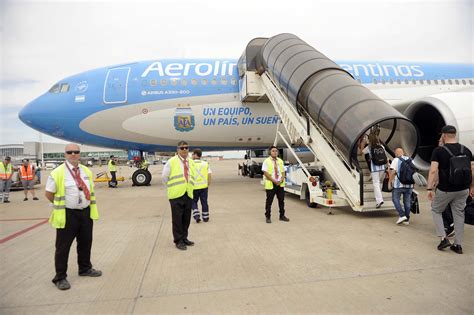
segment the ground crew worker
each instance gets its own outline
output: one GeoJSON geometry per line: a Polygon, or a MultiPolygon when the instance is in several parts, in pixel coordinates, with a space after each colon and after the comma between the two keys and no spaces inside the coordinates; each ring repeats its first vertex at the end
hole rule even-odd
{"type": "Polygon", "coordinates": [[[111,174],[111,179],[108,184],[108,186],[112,188],[116,188],[117,187],[116,172],[116,162],[114,156],[115,155],[111,155],[109,160],[108,163],[108,169],[111,174]]]}
{"type": "Polygon", "coordinates": [[[93,221],[99,218],[94,191],[93,174],[87,167],[79,163],[80,155],[79,145],[69,143],[65,148],[65,162],[52,171],[47,181],[45,189],[45,195],[48,200],[53,203],[53,209],[49,221],[56,230],[55,263],[56,274],[52,281],[60,290],[66,290],[71,287],[67,279],[68,258],[71,245],[75,238],[77,243],[77,251],[79,270],[79,276],[98,277],[102,275],[101,271],[93,269],[90,258],[93,235],[93,221]]]}
{"type": "Polygon", "coordinates": [[[10,162],[11,162],[11,158],[8,156],[6,156],[3,162],[0,162],[0,199],[5,203],[10,203],[9,198],[9,194],[12,182],[11,178],[12,178],[14,168],[10,162]]]}
{"type": "Polygon", "coordinates": [[[34,183],[34,179],[36,171],[32,164],[30,164],[28,159],[24,159],[23,161],[23,165],[19,168],[19,171],[23,188],[24,188],[24,192],[25,196],[24,201],[28,201],[28,197],[27,195],[29,190],[34,199],[32,200],[40,200],[35,196],[34,183]]]}
{"type": "Polygon", "coordinates": [[[181,250],[186,250],[188,245],[193,247],[194,243],[188,239],[188,231],[191,219],[191,211],[193,196],[193,190],[195,174],[194,162],[188,158],[189,147],[186,141],[179,141],[177,149],[177,155],[168,160],[163,169],[162,177],[162,181],[167,187],[167,195],[171,206],[172,218],[172,227],[174,242],[176,247],[181,250]]]}
{"type": "Polygon", "coordinates": [[[284,203],[284,199],[285,173],[284,165],[282,160],[278,156],[279,152],[277,146],[271,146],[269,149],[270,156],[264,161],[262,166],[262,170],[264,174],[264,181],[266,192],[265,214],[266,218],[266,223],[271,223],[271,206],[275,195],[277,195],[279,206],[280,216],[279,220],[286,222],[290,221],[285,215],[284,203]]]}
{"type": "Polygon", "coordinates": [[[201,160],[202,154],[202,149],[195,149],[192,155],[193,161],[195,165],[195,172],[196,176],[194,180],[193,200],[192,207],[192,215],[197,223],[201,222],[200,214],[198,207],[198,201],[201,201],[202,212],[202,216],[204,223],[209,221],[208,193],[208,188],[211,183],[211,170],[208,162],[201,160]]]}

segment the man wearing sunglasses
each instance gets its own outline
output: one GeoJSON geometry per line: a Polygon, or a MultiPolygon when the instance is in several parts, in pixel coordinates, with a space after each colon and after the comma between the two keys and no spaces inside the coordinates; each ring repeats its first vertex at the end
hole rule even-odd
{"type": "Polygon", "coordinates": [[[184,141],[179,141],[177,148],[177,154],[173,158],[169,159],[163,169],[162,178],[162,182],[167,188],[167,195],[171,206],[172,218],[172,227],[174,242],[176,247],[181,250],[186,250],[188,245],[193,247],[194,243],[188,239],[188,231],[191,219],[191,210],[193,198],[195,171],[195,167],[193,161],[188,157],[189,153],[189,147],[188,143],[184,141]]]}
{"type": "Polygon", "coordinates": [[[80,157],[80,149],[78,145],[74,144],[68,144],[65,148],[65,162],[52,171],[47,181],[45,189],[45,195],[48,200],[53,203],[53,209],[49,221],[56,230],[56,239],[55,264],[56,274],[52,281],[60,290],[66,290],[70,288],[70,284],[67,280],[67,271],[69,251],[74,239],[76,239],[79,270],[79,276],[98,277],[102,275],[101,271],[93,269],[90,259],[93,234],[93,220],[97,220],[99,217],[95,198],[92,172],[86,167],[79,163],[80,157]]]}

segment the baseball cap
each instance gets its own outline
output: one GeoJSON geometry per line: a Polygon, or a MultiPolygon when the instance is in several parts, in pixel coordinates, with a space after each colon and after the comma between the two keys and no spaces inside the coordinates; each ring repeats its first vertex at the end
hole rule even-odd
{"type": "Polygon", "coordinates": [[[448,125],[444,126],[441,130],[441,133],[446,134],[456,134],[456,128],[454,126],[450,125],[448,125]]]}

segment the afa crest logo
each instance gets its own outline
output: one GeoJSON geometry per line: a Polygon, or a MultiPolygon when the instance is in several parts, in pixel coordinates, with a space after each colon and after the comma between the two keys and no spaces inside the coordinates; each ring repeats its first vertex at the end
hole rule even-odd
{"type": "Polygon", "coordinates": [[[195,125],[195,120],[194,115],[191,108],[189,107],[178,107],[175,112],[174,119],[174,126],[177,131],[184,132],[188,132],[194,129],[195,125]]]}

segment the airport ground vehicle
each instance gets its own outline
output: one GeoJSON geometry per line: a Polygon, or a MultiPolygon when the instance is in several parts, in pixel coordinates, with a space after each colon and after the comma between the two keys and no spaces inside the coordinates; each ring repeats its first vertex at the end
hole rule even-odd
{"type": "Polygon", "coordinates": [[[252,178],[256,175],[263,175],[262,168],[263,161],[268,157],[268,151],[263,149],[261,150],[247,150],[245,155],[244,160],[242,167],[242,176],[248,176],[252,178]]]}

